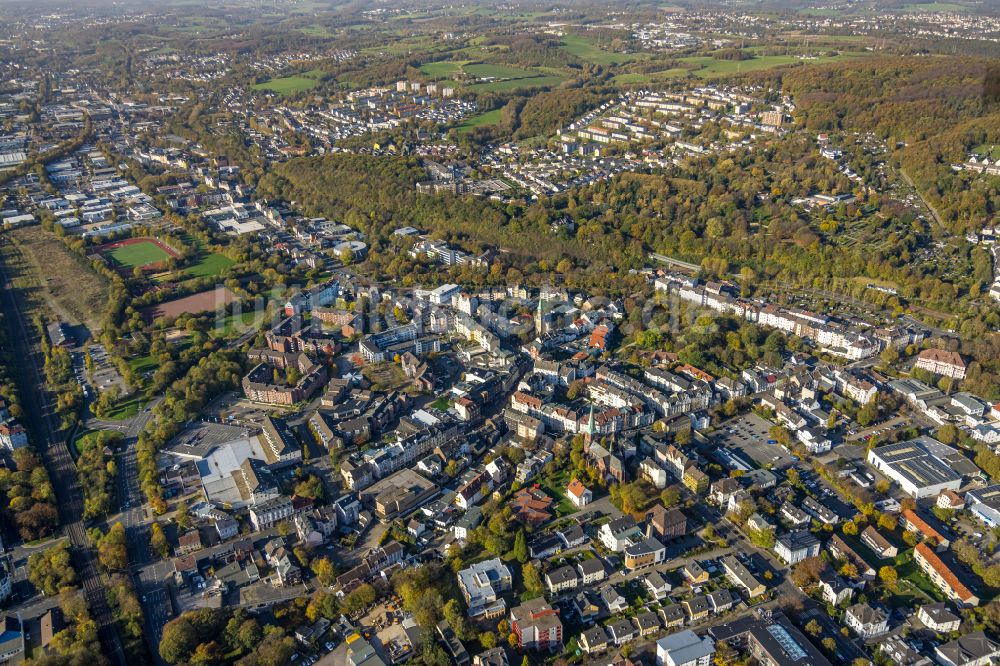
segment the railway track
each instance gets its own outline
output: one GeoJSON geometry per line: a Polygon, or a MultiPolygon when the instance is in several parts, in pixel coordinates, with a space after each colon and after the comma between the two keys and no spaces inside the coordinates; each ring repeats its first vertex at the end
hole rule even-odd
{"type": "MultiPolygon", "coordinates": [[[[105,654],[116,664],[123,666],[128,664],[116,623],[107,602],[105,592],[109,579],[98,567],[93,547],[83,522],[83,495],[66,440],[58,436],[59,429],[53,423],[52,400],[46,388],[42,369],[44,361],[37,331],[27,322],[8,272],[8,268],[0,255],[0,301],[7,316],[16,357],[22,360],[14,370],[18,373],[22,399],[34,439],[35,446],[44,463],[55,491],[60,522],[71,543],[74,566],[79,578],[89,610],[98,627],[98,633],[105,654]]],[[[19,253],[16,246],[8,245],[15,254],[19,253]]]]}

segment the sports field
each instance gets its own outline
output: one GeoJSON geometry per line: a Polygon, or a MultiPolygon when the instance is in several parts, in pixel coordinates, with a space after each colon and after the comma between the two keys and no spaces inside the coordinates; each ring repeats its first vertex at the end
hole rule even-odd
{"type": "Polygon", "coordinates": [[[236,294],[224,287],[219,287],[215,289],[191,295],[145,308],[142,312],[147,321],[151,321],[161,316],[176,317],[184,313],[197,313],[213,311],[236,300],[236,294]]]}
{"type": "Polygon", "coordinates": [[[132,271],[136,267],[145,269],[154,267],[177,255],[173,249],[161,242],[151,238],[132,238],[103,245],[97,248],[97,252],[105,256],[117,268],[124,272],[132,271]]]}

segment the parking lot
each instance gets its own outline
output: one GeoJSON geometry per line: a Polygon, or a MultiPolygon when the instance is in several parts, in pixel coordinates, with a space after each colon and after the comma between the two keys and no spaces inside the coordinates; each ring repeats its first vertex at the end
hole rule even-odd
{"type": "MultiPolygon", "coordinates": [[[[93,370],[90,375],[93,386],[99,392],[103,392],[114,386],[118,386],[123,394],[127,393],[127,387],[116,367],[111,363],[107,353],[103,346],[99,344],[92,344],[88,349],[93,365],[93,370]]],[[[84,364],[84,354],[79,354],[80,363],[84,364]]],[[[74,366],[76,366],[76,360],[77,354],[74,354],[74,366]]]]}
{"type": "Polygon", "coordinates": [[[797,462],[796,457],[773,440],[769,433],[772,424],[752,412],[725,422],[711,435],[713,440],[724,447],[737,451],[760,467],[771,465],[775,468],[782,469],[792,466],[797,462]]]}
{"type": "Polygon", "coordinates": [[[267,415],[279,411],[285,411],[279,406],[266,406],[246,400],[242,395],[236,392],[228,392],[213,401],[203,412],[208,420],[217,419],[221,422],[237,425],[251,425],[261,423],[267,415]]]}

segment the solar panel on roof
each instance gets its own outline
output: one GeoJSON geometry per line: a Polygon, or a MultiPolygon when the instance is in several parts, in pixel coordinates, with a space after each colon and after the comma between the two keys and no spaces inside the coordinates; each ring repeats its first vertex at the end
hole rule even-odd
{"type": "Polygon", "coordinates": [[[783,626],[775,624],[767,625],[767,630],[774,638],[788,655],[791,660],[796,661],[806,657],[807,653],[803,649],[794,639],[783,626]]]}

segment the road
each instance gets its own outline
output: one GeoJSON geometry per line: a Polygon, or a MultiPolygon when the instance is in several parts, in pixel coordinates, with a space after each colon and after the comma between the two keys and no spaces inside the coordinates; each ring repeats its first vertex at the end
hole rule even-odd
{"type": "Polygon", "coordinates": [[[3,285],[2,293],[3,311],[7,314],[16,358],[24,360],[12,369],[18,374],[22,401],[36,448],[43,460],[56,494],[60,521],[72,545],[74,563],[89,609],[98,627],[98,632],[105,654],[118,664],[124,666],[127,662],[118,630],[105,596],[109,577],[98,570],[93,547],[83,523],[83,495],[66,440],[58,436],[58,427],[54,424],[53,403],[46,389],[42,369],[43,358],[37,330],[27,323],[16,293],[16,289],[10,280],[7,266],[0,260],[0,279],[3,285]]]}

